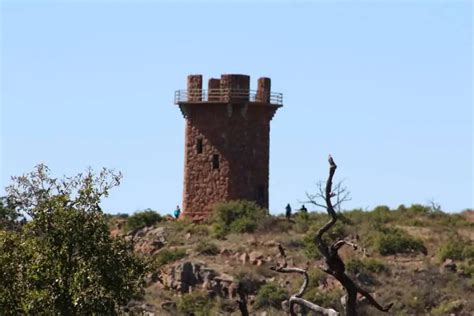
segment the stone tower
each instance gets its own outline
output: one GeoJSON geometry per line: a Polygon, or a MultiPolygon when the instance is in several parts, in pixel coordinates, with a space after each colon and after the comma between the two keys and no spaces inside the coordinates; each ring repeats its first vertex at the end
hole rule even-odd
{"type": "Polygon", "coordinates": [[[175,102],[179,107],[186,121],[185,140],[185,160],[183,206],[183,216],[195,219],[205,218],[210,214],[213,205],[217,202],[240,199],[255,201],[264,208],[268,208],[270,121],[278,108],[282,106],[282,94],[271,92],[271,82],[269,78],[259,78],[257,91],[250,90],[250,77],[246,75],[226,74],[219,79],[209,79],[207,91],[202,89],[202,75],[189,75],[187,79],[187,90],[175,91],[175,102]]]}

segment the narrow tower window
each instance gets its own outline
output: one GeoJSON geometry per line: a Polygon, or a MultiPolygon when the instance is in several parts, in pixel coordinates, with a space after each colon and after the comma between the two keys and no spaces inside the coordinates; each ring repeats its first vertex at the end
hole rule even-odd
{"type": "Polygon", "coordinates": [[[203,151],[203,140],[202,138],[198,138],[197,142],[196,147],[197,154],[201,154],[203,151]]]}
{"type": "Polygon", "coordinates": [[[219,169],[219,156],[218,154],[214,154],[212,158],[212,165],[213,169],[219,169]]]}

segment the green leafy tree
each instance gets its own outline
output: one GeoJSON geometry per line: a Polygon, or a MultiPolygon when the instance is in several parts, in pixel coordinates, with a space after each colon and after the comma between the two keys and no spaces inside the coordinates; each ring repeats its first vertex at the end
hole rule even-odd
{"type": "Polygon", "coordinates": [[[5,197],[0,197],[0,229],[4,229],[11,230],[18,229],[21,223],[25,220],[23,216],[20,216],[10,204],[7,198],[5,197]]]}
{"type": "Polygon", "coordinates": [[[19,235],[11,231],[0,230],[0,314],[7,314],[13,315],[20,314],[21,310],[21,298],[25,291],[24,282],[20,282],[18,275],[21,273],[23,260],[22,255],[18,250],[20,246],[20,240],[19,235]]]}
{"type": "Polygon", "coordinates": [[[121,238],[111,238],[106,219],[99,205],[101,199],[108,196],[109,190],[120,183],[121,175],[105,168],[98,174],[89,171],[71,178],[58,179],[50,177],[48,168],[40,164],[34,171],[23,176],[13,178],[13,184],[7,187],[7,198],[15,212],[25,214],[31,219],[16,232],[2,231],[0,237],[0,314],[58,314],[62,315],[103,314],[112,315],[118,313],[120,306],[142,294],[146,264],[134,254],[132,245],[121,238]]]}

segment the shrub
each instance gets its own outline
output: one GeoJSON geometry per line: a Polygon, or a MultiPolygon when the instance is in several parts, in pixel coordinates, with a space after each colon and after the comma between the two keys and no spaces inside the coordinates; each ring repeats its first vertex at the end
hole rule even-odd
{"type": "Polygon", "coordinates": [[[410,213],[413,214],[425,215],[431,213],[432,211],[431,207],[427,206],[424,206],[420,204],[413,204],[406,210],[410,213]]]}
{"type": "Polygon", "coordinates": [[[380,232],[375,240],[375,245],[378,251],[382,255],[388,255],[401,253],[405,253],[420,252],[426,254],[427,252],[426,248],[421,240],[412,237],[408,234],[400,229],[390,228],[381,228],[380,232]]]}
{"type": "Polygon", "coordinates": [[[236,220],[230,225],[230,230],[235,233],[252,233],[256,230],[257,226],[256,222],[250,218],[240,218],[236,220]]]}
{"type": "Polygon", "coordinates": [[[450,259],[457,260],[474,259],[474,246],[460,239],[458,240],[452,240],[443,245],[440,249],[438,255],[441,261],[443,261],[449,258],[450,259]]]}
{"type": "Polygon", "coordinates": [[[146,210],[138,212],[135,213],[127,218],[127,220],[126,227],[127,231],[132,231],[140,228],[154,225],[156,223],[161,221],[162,219],[161,215],[154,211],[150,209],[146,209],[146,210]]]}
{"type": "Polygon", "coordinates": [[[188,294],[183,295],[178,301],[177,304],[178,312],[183,315],[189,315],[204,316],[211,315],[211,310],[213,303],[206,293],[196,291],[188,294]]]}
{"type": "Polygon", "coordinates": [[[380,261],[376,259],[370,258],[366,258],[368,259],[361,259],[363,260],[356,259],[349,261],[346,264],[346,270],[355,274],[362,272],[364,273],[369,272],[378,273],[388,271],[388,268],[380,261]]]}
{"type": "Polygon", "coordinates": [[[320,282],[324,281],[327,277],[327,274],[320,269],[314,269],[314,268],[308,271],[309,283],[309,287],[312,288],[314,287],[317,288],[320,282]]]}
{"type": "Polygon", "coordinates": [[[453,314],[461,310],[463,306],[463,301],[461,300],[454,300],[456,301],[447,302],[443,302],[431,310],[431,314],[434,315],[444,315],[453,314]]]}
{"type": "Polygon", "coordinates": [[[273,307],[281,310],[281,303],[288,298],[287,292],[276,284],[274,283],[267,283],[261,287],[255,299],[255,306],[257,309],[267,307],[273,307]]]}
{"type": "Polygon", "coordinates": [[[359,224],[367,221],[368,220],[368,216],[366,215],[369,213],[361,209],[352,209],[354,210],[346,211],[344,212],[344,216],[348,219],[354,224],[359,224]]]}
{"type": "Polygon", "coordinates": [[[387,266],[382,262],[376,259],[372,258],[368,258],[362,260],[367,271],[375,273],[387,272],[389,270],[387,266]]]}
{"type": "Polygon", "coordinates": [[[425,220],[415,219],[417,218],[413,219],[406,220],[406,225],[408,225],[418,227],[424,227],[426,226],[426,222],[425,220]]]}
{"type": "Polygon", "coordinates": [[[217,301],[218,310],[224,313],[225,313],[225,315],[235,312],[238,308],[238,307],[235,301],[228,299],[222,298],[218,298],[217,301]]]}
{"type": "Polygon", "coordinates": [[[227,233],[227,231],[228,229],[220,224],[216,223],[213,223],[211,226],[211,235],[216,238],[220,239],[224,238],[227,233]]]}
{"type": "MultiPolygon", "coordinates": [[[[236,281],[246,294],[256,294],[258,290],[265,282],[265,276],[260,275],[256,269],[252,269],[248,267],[243,267],[238,269],[236,274],[234,275],[236,281]]],[[[269,269],[265,269],[267,271],[273,271],[269,269]]]]}
{"type": "Polygon", "coordinates": [[[470,244],[466,244],[463,251],[463,256],[464,258],[469,260],[474,259],[474,246],[471,242],[470,244]]]}
{"type": "MultiPolygon", "coordinates": [[[[318,228],[324,225],[330,219],[327,213],[323,212],[312,212],[308,213],[298,213],[294,218],[294,224],[292,228],[295,232],[304,233],[308,232],[312,227],[315,232],[314,227],[318,228]]],[[[348,219],[339,212],[339,219],[343,220],[343,218],[348,219]]]]}
{"type": "Polygon", "coordinates": [[[255,202],[243,200],[238,200],[236,201],[230,201],[216,204],[214,208],[214,220],[216,224],[214,230],[218,235],[223,235],[229,232],[240,233],[250,233],[254,232],[259,221],[267,216],[267,211],[258,206],[255,202]]]}
{"type": "MultiPolygon", "coordinates": [[[[185,228],[184,229],[185,232],[194,235],[205,236],[209,235],[209,227],[207,224],[189,223],[189,225],[185,228]]],[[[180,222],[185,222],[182,220],[180,220],[180,222]]]]}
{"type": "Polygon", "coordinates": [[[310,233],[306,234],[303,241],[304,241],[304,252],[307,257],[311,259],[321,259],[322,257],[321,252],[320,254],[319,250],[314,241],[314,234],[310,233]]]}
{"type": "Polygon", "coordinates": [[[187,256],[187,255],[184,249],[177,249],[173,250],[169,249],[163,249],[155,255],[154,262],[154,266],[157,270],[158,269],[167,264],[178,260],[183,258],[187,256]]]}
{"type": "Polygon", "coordinates": [[[217,255],[219,252],[220,251],[217,245],[211,242],[204,241],[200,241],[197,245],[195,249],[199,254],[206,255],[217,255]]]}
{"type": "Polygon", "coordinates": [[[293,226],[293,230],[298,233],[303,233],[307,232],[310,227],[311,223],[310,221],[309,214],[307,213],[297,213],[297,216],[294,217],[295,224],[293,226]]]}
{"type": "Polygon", "coordinates": [[[402,213],[407,211],[407,209],[405,205],[404,204],[400,204],[397,209],[397,211],[402,212],[402,213]]]}
{"type": "Polygon", "coordinates": [[[474,228],[474,224],[469,222],[465,218],[462,214],[452,214],[442,213],[437,215],[435,219],[439,226],[440,225],[446,227],[456,227],[469,226],[473,228],[474,228]]]}
{"type": "Polygon", "coordinates": [[[190,227],[193,223],[189,218],[185,217],[184,218],[180,218],[180,220],[174,221],[170,221],[166,223],[171,228],[177,232],[188,232],[188,231],[190,227]]]}
{"type": "Polygon", "coordinates": [[[382,223],[386,223],[391,221],[392,219],[392,214],[388,206],[377,206],[373,211],[369,213],[370,219],[371,222],[382,223]]]}
{"type": "Polygon", "coordinates": [[[459,271],[461,275],[464,275],[471,278],[474,278],[474,264],[470,263],[461,263],[460,262],[458,271],[459,271]]]}
{"type": "Polygon", "coordinates": [[[458,260],[462,260],[463,258],[463,254],[464,246],[462,243],[458,242],[450,241],[441,247],[438,254],[439,258],[443,261],[449,258],[449,259],[458,260]]]}
{"type": "Polygon", "coordinates": [[[257,227],[259,232],[276,232],[280,233],[289,231],[292,225],[289,221],[282,217],[269,215],[269,216],[263,218],[258,221],[257,227]]]}
{"type": "Polygon", "coordinates": [[[340,290],[336,289],[332,291],[322,290],[316,287],[310,289],[305,293],[304,297],[310,301],[321,306],[329,306],[336,309],[341,309],[340,302],[340,298],[345,294],[340,290]]]}

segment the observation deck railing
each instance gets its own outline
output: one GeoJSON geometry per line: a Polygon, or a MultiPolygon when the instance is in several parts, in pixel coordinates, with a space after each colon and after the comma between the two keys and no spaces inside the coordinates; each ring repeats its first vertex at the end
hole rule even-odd
{"type": "Polygon", "coordinates": [[[198,89],[194,90],[175,90],[174,103],[177,104],[188,102],[194,103],[205,102],[257,102],[268,103],[274,105],[283,106],[283,94],[274,92],[268,93],[256,90],[238,89],[211,89],[209,90],[198,89]]]}

